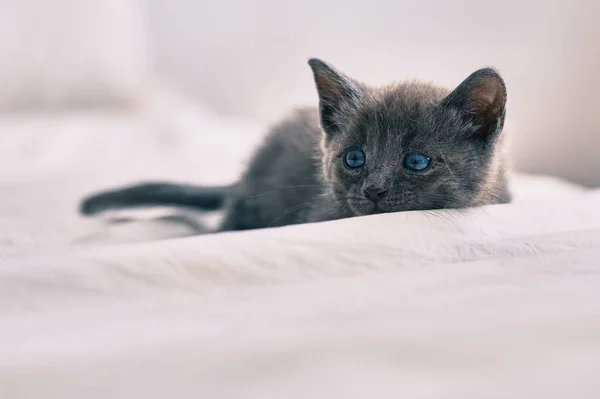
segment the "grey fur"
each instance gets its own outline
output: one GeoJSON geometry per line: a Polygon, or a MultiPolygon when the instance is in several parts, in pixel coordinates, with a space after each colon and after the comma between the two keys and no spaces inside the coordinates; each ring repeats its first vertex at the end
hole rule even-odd
{"type": "Polygon", "coordinates": [[[201,187],[183,184],[178,184],[162,182],[144,183],[99,193],[81,202],[80,213],[86,215],[93,215],[109,209],[158,206],[183,206],[199,208],[206,210],[216,210],[222,208],[225,200],[231,191],[231,187],[201,187]]]}
{"type": "Polygon", "coordinates": [[[311,58],[310,62],[319,96],[319,110],[312,108],[298,110],[271,130],[264,143],[255,153],[240,181],[231,187],[209,188],[159,183],[134,186],[96,194],[82,201],[81,212],[89,215],[113,208],[156,205],[176,205],[208,210],[224,205],[226,214],[219,231],[244,230],[330,220],[386,212],[470,207],[511,201],[507,186],[507,171],[502,132],[505,117],[506,87],[501,77],[495,70],[488,68],[475,71],[452,92],[426,83],[408,82],[381,88],[369,87],[346,76],[321,60],[311,58]],[[432,165],[423,172],[414,172],[403,168],[403,156],[411,150],[429,155],[433,160],[432,165]],[[360,169],[348,169],[342,159],[348,147],[361,147],[366,155],[366,166],[360,169]],[[365,198],[365,190],[387,191],[381,202],[375,203],[365,198]]]}

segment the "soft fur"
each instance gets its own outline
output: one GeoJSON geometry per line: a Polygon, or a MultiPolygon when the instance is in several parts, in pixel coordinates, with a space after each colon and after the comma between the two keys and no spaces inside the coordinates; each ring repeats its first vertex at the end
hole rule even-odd
{"type": "Polygon", "coordinates": [[[218,231],[243,230],[321,221],[386,212],[469,207],[508,202],[511,198],[507,188],[507,171],[502,132],[505,117],[506,87],[500,75],[493,69],[481,69],[472,74],[452,92],[426,83],[408,82],[381,88],[373,88],[357,82],[320,60],[311,58],[310,62],[319,96],[319,109],[298,110],[271,130],[264,143],[255,153],[246,171],[237,184],[225,187],[202,187],[157,183],[142,184],[100,193],[84,199],[80,211],[88,216],[109,209],[139,206],[170,205],[210,210],[224,206],[227,213],[218,231]],[[403,158],[409,151],[427,154],[432,160],[431,166],[422,172],[414,172],[403,167],[403,158]],[[351,147],[361,147],[366,155],[365,168],[349,169],[343,162],[345,151],[351,147]],[[386,191],[385,197],[376,203],[366,198],[365,190],[373,189],[386,191]]]}

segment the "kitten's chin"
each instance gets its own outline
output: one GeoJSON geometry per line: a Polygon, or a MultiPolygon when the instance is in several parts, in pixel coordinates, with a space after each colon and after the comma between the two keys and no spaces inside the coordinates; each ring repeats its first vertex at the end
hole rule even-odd
{"type": "Polygon", "coordinates": [[[385,201],[376,204],[370,201],[364,200],[356,200],[348,199],[348,206],[355,216],[365,216],[370,215],[379,214],[402,211],[407,209],[395,209],[389,204],[385,201]]]}
{"type": "Polygon", "coordinates": [[[349,207],[355,216],[363,216],[384,213],[388,212],[381,207],[369,201],[348,201],[349,207]]]}

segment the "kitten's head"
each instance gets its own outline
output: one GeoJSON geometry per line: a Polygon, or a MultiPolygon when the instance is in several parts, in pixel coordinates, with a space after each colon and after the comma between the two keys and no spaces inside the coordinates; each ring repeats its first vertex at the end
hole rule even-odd
{"type": "Polygon", "coordinates": [[[371,88],[346,76],[321,60],[312,59],[308,62],[313,71],[320,101],[319,106],[321,127],[323,131],[322,150],[323,177],[333,195],[356,215],[400,211],[466,207],[508,201],[506,185],[505,166],[501,135],[505,117],[506,87],[500,75],[494,69],[483,69],[476,71],[451,92],[428,84],[412,82],[381,88],[371,88]]]}

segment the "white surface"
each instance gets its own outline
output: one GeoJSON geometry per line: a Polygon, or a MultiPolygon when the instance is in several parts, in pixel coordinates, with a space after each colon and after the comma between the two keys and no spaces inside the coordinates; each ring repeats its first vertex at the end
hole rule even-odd
{"type": "Polygon", "coordinates": [[[51,108],[70,106],[90,106],[138,103],[145,92],[145,87],[151,67],[142,12],[143,0],[0,0],[0,109],[51,108]]]}
{"type": "Polygon", "coordinates": [[[90,190],[150,177],[212,182],[232,180],[240,170],[249,150],[259,138],[260,129],[237,121],[222,121],[194,108],[157,103],[138,115],[83,114],[13,118],[1,120],[0,250],[0,396],[8,398],[335,398],[339,397],[418,398],[598,398],[600,392],[600,196],[553,179],[523,176],[515,181],[519,203],[467,211],[430,214],[411,212],[260,231],[162,240],[156,238],[186,234],[185,227],[168,225],[153,218],[156,212],[142,213],[144,221],[111,227],[99,220],[81,220],[74,214],[77,200],[90,190]]]}

